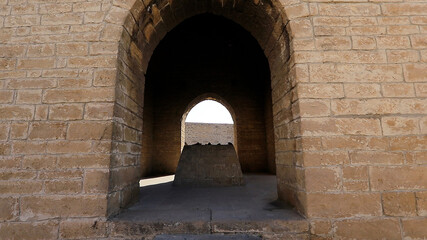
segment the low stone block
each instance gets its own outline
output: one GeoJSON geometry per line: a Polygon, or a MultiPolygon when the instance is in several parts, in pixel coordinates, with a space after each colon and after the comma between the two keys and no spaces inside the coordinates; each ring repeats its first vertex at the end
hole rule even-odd
{"type": "Polygon", "coordinates": [[[179,186],[220,186],[243,185],[244,183],[243,176],[236,152],[232,144],[226,145],[203,145],[197,144],[195,145],[188,145],[184,147],[178,165],[174,181],[174,185],[179,186]]]}

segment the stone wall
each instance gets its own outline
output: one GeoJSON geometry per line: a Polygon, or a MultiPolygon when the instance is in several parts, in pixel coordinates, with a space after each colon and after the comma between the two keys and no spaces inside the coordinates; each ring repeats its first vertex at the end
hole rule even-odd
{"type": "Polygon", "coordinates": [[[185,144],[192,145],[198,143],[205,144],[209,143],[214,144],[222,144],[224,145],[230,142],[234,144],[234,124],[223,124],[201,123],[185,123],[185,144]]]}
{"type": "Polygon", "coordinates": [[[75,0],[53,1],[31,0],[0,0],[0,239],[43,239],[107,238],[106,219],[137,199],[141,164],[145,75],[151,55],[162,38],[181,21],[199,13],[209,12],[227,17],[247,29],[257,40],[268,60],[271,74],[271,91],[276,171],[280,198],[289,202],[310,221],[310,233],[317,238],[420,238],[426,238],[427,212],[427,76],[427,3],[423,0],[274,0],[270,1],[112,0],[75,0]]]}

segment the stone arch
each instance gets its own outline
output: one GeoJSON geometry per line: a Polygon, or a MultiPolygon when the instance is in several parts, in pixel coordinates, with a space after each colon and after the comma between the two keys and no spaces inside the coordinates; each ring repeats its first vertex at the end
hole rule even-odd
{"type": "Polygon", "coordinates": [[[301,187],[298,181],[298,172],[294,165],[288,159],[295,159],[297,150],[296,141],[298,135],[298,122],[293,117],[291,101],[297,99],[295,88],[296,81],[294,64],[298,59],[293,54],[293,37],[299,35],[298,31],[303,28],[306,33],[311,31],[311,23],[302,19],[309,15],[308,4],[297,1],[280,1],[274,0],[262,1],[258,0],[250,1],[237,0],[205,1],[184,0],[180,1],[162,0],[153,1],[145,0],[127,1],[113,4],[105,19],[106,25],[100,40],[107,41],[118,41],[118,53],[114,116],[114,124],[108,200],[108,215],[114,214],[137,198],[138,193],[139,165],[139,155],[143,147],[141,143],[143,114],[145,74],[152,54],[157,45],[166,34],[178,24],[187,18],[206,12],[226,17],[239,24],[251,33],[257,40],[269,62],[271,77],[271,94],[273,109],[278,185],[279,198],[286,200],[301,209],[302,204],[299,195],[301,187]]]}
{"type": "Polygon", "coordinates": [[[237,123],[236,122],[237,120],[236,115],[234,109],[229,102],[219,95],[215,93],[207,93],[200,95],[194,99],[189,103],[188,104],[183,114],[182,113],[181,126],[181,146],[185,140],[185,121],[189,112],[199,103],[206,100],[213,100],[219,103],[225,107],[230,114],[233,120],[234,134],[233,132],[234,138],[234,146],[237,152],[238,141],[237,136],[236,127],[237,123]]]}
{"type": "Polygon", "coordinates": [[[190,102],[188,104],[185,110],[182,115],[182,120],[185,121],[185,119],[190,110],[199,103],[205,100],[213,100],[218,102],[221,104],[228,110],[232,117],[234,122],[236,122],[236,117],[234,109],[231,105],[230,103],[221,96],[215,93],[205,93],[201,95],[200,95],[195,98],[190,102]]]}

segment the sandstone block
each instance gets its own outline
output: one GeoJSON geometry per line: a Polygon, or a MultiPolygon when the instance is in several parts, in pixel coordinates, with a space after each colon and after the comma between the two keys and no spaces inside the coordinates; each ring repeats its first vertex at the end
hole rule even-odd
{"type": "Polygon", "coordinates": [[[427,43],[426,36],[425,34],[421,34],[417,35],[411,35],[411,40],[413,48],[418,49],[425,49],[427,47],[427,43]]]}
{"type": "Polygon", "coordinates": [[[335,235],[337,238],[350,239],[348,238],[359,239],[397,239],[401,239],[399,222],[395,219],[377,219],[367,220],[349,220],[339,221],[335,223],[336,228],[335,235]]]}
{"type": "Polygon", "coordinates": [[[41,103],[42,90],[19,90],[21,91],[17,91],[17,94],[16,103],[23,104],[34,104],[41,103]]]}
{"type": "Polygon", "coordinates": [[[66,123],[58,122],[35,122],[30,125],[29,135],[28,138],[32,140],[36,139],[37,140],[65,139],[65,136],[67,124],[66,123]]]}
{"type": "Polygon", "coordinates": [[[416,192],[417,209],[418,212],[416,213],[420,216],[427,216],[427,192],[423,191],[425,192],[416,192]]]}
{"type": "Polygon", "coordinates": [[[369,186],[369,181],[343,181],[343,190],[347,192],[366,192],[370,191],[369,186]]]}
{"type": "Polygon", "coordinates": [[[413,84],[385,84],[381,87],[383,87],[383,95],[386,97],[414,97],[415,95],[414,88],[413,84]]]}
{"type": "Polygon", "coordinates": [[[62,43],[60,44],[56,44],[56,49],[57,55],[62,56],[83,56],[88,55],[88,44],[86,43],[62,43]]]}
{"type": "Polygon", "coordinates": [[[376,98],[381,97],[381,89],[380,85],[376,84],[365,84],[361,83],[359,84],[344,84],[344,88],[345,96],[348,98],[376,98]]]}
{"type": "Polygon", "coordinates": [[[84,118],[90,120],[109,120],[112,118],[113,114],[114,104],[112,103],[88,103],[86,105],[84,118]]]}
{"type": "Polygon", "coordinates": [[[16,64],[16,60],[8,59],[2,58],[4,59],[0,59],[0,70],[11,70],[15,69],[16,64]]]}
{"type": "Polygon", "coordinates": [[[46,143],[44,142],[24,141],[16,141],[14,142],[13,143],[13,152],[16,154],[41,154],[46,152],[46,143]]]}
{"type": "Polygon", "coordinates": [[[390,192],[388,193],[386,192],[382,194],[382,202],[385,215],[392,216],[416,216],[416,204],[415,193],[403,192],[390,192]]]}
{"type": "Polygon", "coordinates": [[[126,167],[115,169],[110,172],[110,189],[117,190],[121,189],[125,187],[133,184],[139,181],[140,177],[140,168],[137,166],[129,166],[131,167],[126,167]]]}
{"type": "Polygon", "coordinates": [[[366,64],[362,65],[350,64],[310,64],[310,81],[315,82],[364,82],[368,83],[383,82],[397,82],[403,81],[402,74],[402,70],[400,66],[394,65],[374,65],[366,64]]]}
{"type": "Polygon", "coordinates": [[[84,105],[82,104],[54,104],[56,105],[51,105],[49,109],[49,119],[52,120],[79,120],[83,118],[83,111],[84,105]]]}
{"type": "Polygon", "coordinates": [[[17,16],[7,16],[4,21],[4,26],[7,27],[23,27],[28,26],[39,25],[40,23],[40,17],[36,15],[19,15],[17,16]]]}
{"type": "Polygon", "coordinates": [[[0,103],[11,103],[13,102],[13,98],[14,92],[12,91],[4,90],[0,90],[0,103]]]}
{"type": "Polygon", "coordinates": [[[95,71],[94,86],[113,86],[115,82],[116,78],[116,70],[114,69],[103,69],[95,71]]]}
{"type": "Polygon", "coordinates": [[[56,239],[57,237],[58,229],[59,225],[57,221],[42,221],[38,222],[20,222],[0,223],[0,239],[9,239],[12,235],[14,239],[27,240],[35,240],[56,239]]]}
{"type": "Polygon", "coordinates": [[[336,165],[340,165],[346,162],[349,162],[349,158],[347,152],[339,152],[341,151],[333,152],[328,152],[324,151],[326,152],[304,152],[302,158],[303,156],[303,166],[308,167],[321,166],[336,165]]]}
{"type": "Polygon", "coordinates": [[[72,140],[82,140],[95,139],[99,140],[104,139],[110,139],[112,134],[112,123],[110,122],[91,122],[87,121],[89,122],[74,122],[69,124],[69,126],[67,134],[67,139],[72,140]]]}
{"type": "Polygon", "coordinates": [[[399,16],[410,15],[424,15],[424,14],[427,10],[427,6],[424,4],[414,2],[416,3],[388,3],[383,5],[383,11],[385,15],[395,15],[399,16]]]}
{"type": "Polygon", "coordinates": [[[408,82],[425,82],[427,78],[425,75],[425,73],[427,70],[427,64],[407,64],[404,66],[404,70],[405,80],[408,82]]]}
{"type": "Polygon", "coordinates": [[[417,51],[413,50],[390,50],[388,51],[387,52],[387,56],[388,62],[393,63],[403,63],[418,62],[420,59],[419,54],[417,51]]]}
{"type": "Polygon", "coordinates": [[[109,174],[108,170],[87,170],[85,174],[84,183],[84,192],[89,193],[106,193],[108,192],[109,180],[109,174]]]}
{"type": "Polygon", "coordinates": [[[62,179],[69,180],[78,180],[83,178],[84,174],[85,173],[81,170],[54,170],[52,171],[44,171],[40,172],[39,177],[39,179],[46,180],[62,179]]]}
{"type": "Polygon", "coordinates": [[[46,181],[45,184],[45,193],[50,194],[74,194],[81,193],[82,191],[82,184],[81,180],[57,180],[53,181],[46,181]]]}
{"type": "Polygon", "coordinates": [[[91,144],[90,142],[80,141],[51,141],[47,143],[47,151],[50,153],[85,153],[90,152],[91,148],[91,144]]]}
{"type": "Polygon", "coordinates": [[[336,218],[345,217],[350,217],[355,215],[360,216],[378,216],[382,215],[381,199],[380,194],[372,193],[360,193],[356,194],[342,193],[329,194],[321,193],[309,193],[307,196],[307,216],[310,217],[336,218]],[[360,204],[362,202],[365,204],[360,204]]]}
{"type": "Polygon", "coordinates": [[[313,22],[314,26],[349,26],[349,20],[347,17],[343,17],[325,16],[320,16],[318,17],[313,17],[313,22]]]}
{"type": "Polygon", "coordinates": [[[104,168],[108,167],[110,159],[108,154],[74,154],[72,155],[58,156],[58,167],[61,168],[104,168]]]}
{"type": "Polygon", "coordinates": [[[379,191],[401,190],[422,189],[426,188],[427,184],[427,176],[425,173],[427,167],[421,166],[414,167],[404,166],[399,167],[370,167],[370,178],[372,190],[379,191]]]}
{"type": "Polygon", "coordinates": [[[47,170],[56,168],[56,161],[57,157],[56,156],[42,155],[27,155],[22,157],[22,168],[26,169],[43,170],[47,170]]]}
{"type": "Polygon", "coordinates": [[[339,190],[342,186],[341,179],[342,172],[341,168],[337,167],[323,167],[321,168],[309,168],[305,169],[305,188],[307,192],[320,192],[335,191],[339,190]]]}
{"type": "Polygon", "coordinates": [[[350,180],[363,181],[368,180],[368,167],[366,166],[347,166],[343,168],[343,179],[346,180],[350,180]]]}
{"type": "Polygon", "coordinates": [[[9,135],[9,125],[7,124],[0,124],[0,141],[4,141],[8,139],[9,135]]]}
{"type": "Polygon", "coordinates": [[[48,107],[50,106],[44,105],[37,105],[36,107],[34,119],[37,120],[47,120],[48,118],[48,107]]]}
{"type": "Polygon", "coordinates": [[[308,118],[310,119],[303,118],[301,121],[301,131],[303,135],[311,136],[334,135],[380,135],[381,133],[380,121],[375,119],[359,118],[338,118],[334,119],[328,118],[308,118]]]}
{"type": "Polygon", "coordinates": [[[426,218],[423,218],[419,219],[404,219],[402,220],[403,230],[403,234],[405,239],[422,239],[426,238],[427,234],[427,228],[425,227],[427,224],[427,220],[426,218]]]}
{"type": "Polygon", "coordinates": [[[27,56],[30,57],[44,57],[53,56],[55,51],[54,45],[52,44],[42,44],[38,45],[31,45],[28,47],[27,56]]]}
{"type": "Polygon", "coordinates": [[[41,193],[42,189],[42,182],[38,181],[30,180],[26,180],[28,181],[4,181],[0,182],[0,193],[6,195],[13,195],[28,194],[32,194],[41,193]]]}
{"type": "Polygon", "coordinates": [[[99,195],[101,196],[30,196],[21,198],[21,219],[26,220],[30,220],[43,219],[57,217],[101,217],[106,215],[106,203],[107,201],[105,196],[99,195]]]}
{"type": "Polygon", "coordinates": [[[427,137],[425,136],[400,136],[398,137],[394,137],[390,139],[390,149],[393,150],[399,151],[400,150],[425,150],[427,145],[427,137]]]}
{"type": "Polygon", "coordinates": [[[30,105],[0,105],[0,120],[30,120],[33,118],[34,114],[34,107],[30,105]]]}
{"type": "Polygon", "coordinates": [[[329,50],[334,49],[336,50],[341,49],[351,49],[351,41],[350,37],[340,36],[332,36],[330,37],[320,37],[316,38],[316,48],[319,49],[329,50]]]}
{"type": "Polygon", "coordinates": [[[352,36],[353,48],[354,49],[375,49],[377,45],[376,46],[376,41],[374,37],[368,36],[352,36]]]}
{"type": "Polygon", "coordinates": [[[17,68],[18,69],[45,69],[54,68],[55,63],[55,59],[51,58],[33,58],[31,59],[18,59],[17,68]]]}
{"type": "Polygon", "coordinates": [[[321,15],[334,16],[375,16],[380,14],[381,12],[380,7],[377,5],[370,4],[364,3],[354,3],[356,4],[348,3],[342,3],[334,4],[322,3],[320,4],[319,5],[319,14],[321,15]]]}
{"type": "Polygon", "coordinates": [[[79,13],[56,13],[58,14],[53,14],[43,15],[41,19],[41,25],[55,25],[74,24],[81,24],[83,21],[83,15],[79,13]]]}
{"type": "Polygon", "coordinates": [[[320,220],[310,221],[310,230],[311,234],[320,235],[327,235],[331,234],[332,230],[332,224],[330,221],[324,220],[325,221],[320,220]]]}
{"type": "Polygon", "coordinates": [[[71,239],[94,238],[99,238],[106,237],[107,233],[107,222],[97,219],[73,219],[75,220],[69,219],[71,220],[62,221],[60,224],[60,238],[71,239]]]}
{"type": "Polygon", "coordinates": [[[403,49],[410,48],[410,41],[408,36],[378,36],[376,37],[377,43],[377,45],[379,49],[403,49]]]}
{"type": "Polygon", "coordinates": [[[48,103],[56,103],[79,102],[102,101],[112,101],[114,94],[114,88],[92,88],[90,89],[74,89],[70,90],[52,89],[46,90],[46,91],[43,97],[43,102],[48,103]]]}
{"type": "Polygon", "coordinates": [[[368,151],[356,151],[358,152],[354,152],[350,153],[350,157],[351,161],[352,164],[371,165],[381,164],[386,165],[392,165],[403,164],[404,162],[404,155],[401,153],[388,152],[368,151]]]}
{"type": "Polygon", "coordinates": [[[418,97],[426,97],[427,95],[427,83],[418,83],[416,84],[415,85],[415,89],[417,98],[418,97]]]}
{"type": "Polygon", "coordinates": [[[39,13],[43,14],[64,13],[71,12],[72,10],[72,4],[68,3],[49,3],[41,2],[46,4],[40,4],[40,6],[39,13]]]}
{"type": "Polygon", "coordinates": [[[343,85],[339,84],[298,84],[298,90],[297,90],[300,98],[340,98],[344,97],[343,85]]]}
{"type": "Polygon", "coordinates": [[[382,123],[383,131],[384,135],[403,135],[418,134],[421,132],[420,131],[417,118],[399,117],[385,117],[383,118],[382,119],[382,123]]]}
{"type": "Polygon", "coordinates": [[[57,83],[55,79],[12,79],[7,82],[7,88],[12,89],[34,89],[47,88],[51,88],[55,87],[57,83]]]}
{"type": "Polygon", "coordinates": [[[11,220],[15,220],[19,214],[18,198],[7,197],[3,197],[1,198],[0,199],[0,220],[3,221],[11,220]]]}
{"type": "Polygon", "coordinates": [[[71,57],[68,62],[68,67],[83,67],[88,66],[104,68],[110,67],[116,65],[114,65],[117,60],[118,59],[114,56],[93,56],[89,57],[71,57]]]}

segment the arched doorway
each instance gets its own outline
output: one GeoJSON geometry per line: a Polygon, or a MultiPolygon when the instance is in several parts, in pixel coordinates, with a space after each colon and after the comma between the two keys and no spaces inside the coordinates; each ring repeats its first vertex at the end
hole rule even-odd
{"type": "MultiPolygon", "coordinates": [[[[258,134],[239,134],[248,140],[246,155],[251,159],[252,152],[269,158],[261,157],[262,161],[245,161],[242,166],[250,171],[257,171],[262,168],[273,173],[277,168],[277,186],[279,198],[289,201],[300,208],[301,184],[299,178],[294,177],[299,173],[293,160],[297,158],[298,119],[294,119],[292,111],[296,107],[290,104],[295,91],[292,76],[297,71],[293,64],[289,65],[290,61],[289,39],[286,28],[287,19],[276,1],[212,1],[158,1],[143,5],[135,3],[126,21],[119,48],[119,54],[115,112],[114,139],[110,179],[109,202],[109,214],[117,212],[119,206],[125,206],[137,198],[138,190],[137,179],[143,174],[152,174],[154,169],[167,167],[166,171],[173,172],[174,164],[163,164],[159,161],[139,161],[140,152],[145,160],[144,152],[150,154],[158,151],[155,147],[157,141],[153,134],[148,139],[142,138],[143,132],[149,136],[154,122],[150,116],[154,109],[150,103],[150,94],[154,93],[150,84],[150,71],[149,64],[153,62],[161,40],[165,41],[167,33],[176,30],[176,26],[184,20],[199,14],[209,13],[215,16],[224,16],[226,21],[248,30],[264,61],[265,68],[271,73],[262,87],[255,87],[257,93],[262,93],[264,99],[259,102],[249,97],[249,101],[265,104],[271,101],[272,110],[263,114],[256,114],[257,119],[252,126],[258,124],[263,126],[265,132],[257,136],[271,142],[260,148],[252,147],[257,141],[249,138],[258,134]],[[266,124],[265,118],[270,113],[272,121],[266,124]],[[156,162],[161,164],[157,166],[149,165],[156,162]],[[274,129],[274,134],[266,129],[274,129]],[[271,159],[275,162],[264,160],[271,159]]],[[[173,152],[177,156],[167,159],[178,159],[180,144],[174,141],[164,143],[179,147],[162,147],[167,150],[159,153],[164,156],[173,152]]],[[[195,97],[206,92],[217,92],[204,90],[194,95],[188,95],[185,106],[195,97]]],[[[182,116],[185,107],[175,109],[175,117],[182,116]]],[[[165,135],[175,139],[179,139],[173,132],[165,129],[165,135]]],[[[116,30],[113,26],[107,26],[106,34],[116,30]]],[[[185,85],[179,84],[172,90],[178,92],[185,85]]],[[[239,147],[240,155],[245,155],[244,148],[239,147]]],[[[179,121],[170,121],[171,125],[179,125],[179,121]]],[[[210,49],[213,54],[218,54],[223,52],[210,49]]],[[[173,103],[184,100],[175,97],[173,103]]],[[[161,86],[161,81],[153,83],[161,86]]],[[[168,55],[161,59],[167,61],[168,55]]],[[[249,81],[244,87],[251,86],[249,81]]],[[[175,63],[182,63],[181,59],[175,63]]]]}

